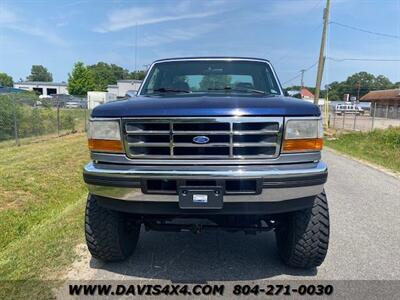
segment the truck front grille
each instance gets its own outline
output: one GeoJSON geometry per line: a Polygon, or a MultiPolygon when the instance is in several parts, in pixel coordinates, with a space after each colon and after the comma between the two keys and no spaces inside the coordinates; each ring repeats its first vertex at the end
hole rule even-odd
{"type": "Polygon", "coordinates": [[[123,119],[122,124],[125,147],[128,157],[133,158],[154,159],[158,158],[183,159],[234,159],[257,158],[274,158],[279,155],[282,132],[282,126],[283,118],[275,117],[219,117],[215,118],[161,118],[157,119],[149,118],[123,119]]]}

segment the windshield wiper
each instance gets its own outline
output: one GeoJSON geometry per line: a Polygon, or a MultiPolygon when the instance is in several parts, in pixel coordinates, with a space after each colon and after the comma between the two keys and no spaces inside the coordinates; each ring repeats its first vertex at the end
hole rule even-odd
{"type": "Polygon", "coordinates": [[[154,92],[168,93],[169,92],[180,93],[178,92],[186,93],[190,93],[192,92],[188,90],[178,89],[162,88],[159,88],[151,90],[154,92]]]}
{"type": "Polygon", "coordinates": [[[234,91],[239,91],[243,92],[254,93],[268,95],[265,91],[249,88],[234,88],[227,86],[228,87],[220,88],[210,88],[207,90],[212,90],[219,91],[217,90],[234,91]]]}

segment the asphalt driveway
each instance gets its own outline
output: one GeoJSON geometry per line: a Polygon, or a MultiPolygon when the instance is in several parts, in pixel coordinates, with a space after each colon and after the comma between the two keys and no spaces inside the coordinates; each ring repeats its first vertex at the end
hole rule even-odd
{"type": "Polygon", "coordinates": [[[331,225],[331,235],[329,252],[325,261],[318,269],[308,270],[300,270],[287,267],[279,260],[273,232],[251,235],[246,235],[241,233],[205,232],[199,234],[185,233],[142,232],[136,252],[128,261],[121,263],[103,263],[91,258],[84,246],[82,246],[82,260],[76,262],[67,277],[72,279],[137,280],[164,284],[177,282],[181,283],[246,282],[259,283],[274,279],[364,280],[400,279],[400,257],[399,253],[400,243],[400,180],[383,172],[329,151],[324,151],[323,156],[329,167],[329,177],[326,190],[330,207],[331,225]]]}

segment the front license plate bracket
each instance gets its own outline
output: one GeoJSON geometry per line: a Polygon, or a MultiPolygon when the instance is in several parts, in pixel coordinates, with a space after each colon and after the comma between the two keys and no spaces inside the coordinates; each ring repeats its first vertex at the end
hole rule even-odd
{"type": "Polygon", "coordinates": [[[223,190],[221,186],[205,187],[182,186],[178,188],[179,202],[179,207],[182,209],[222,209],[223,205],[223,190]]]}

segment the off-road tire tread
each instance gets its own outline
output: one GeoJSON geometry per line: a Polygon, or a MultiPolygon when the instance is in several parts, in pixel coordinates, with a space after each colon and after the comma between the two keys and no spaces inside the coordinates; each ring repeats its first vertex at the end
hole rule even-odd
{"type": "Polygon", "coordinates": [[[139,236],[140,226],[135,227],[129,237],[122,234],[123,216],[118,212],[107,209],[99,205],[95,196],[89,194],[87,201],[85,216],[85,235],[88,249],[93,257],[100,260],[112,262],[115,261],[122,261],[129,257],[135,249],[139,236]]]}
{"type": "Polygon", "coordinates": [[[282,224],[283,230],[278,228],[276,232],[279,251],[282,259],[289,266],[301,268],[310,268],[320,266],[324,260],[328,251],[329,239],[329,214],[327,198],[324,191],[316,196],[313,207],[308,209],[301,210],[290,214],[285,220],[286,224],[282,224]]]}

